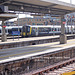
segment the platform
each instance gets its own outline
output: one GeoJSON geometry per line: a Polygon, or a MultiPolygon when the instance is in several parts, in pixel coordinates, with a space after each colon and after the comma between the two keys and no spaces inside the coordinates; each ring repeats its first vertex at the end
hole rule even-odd
{"type": "MultiPolygon", "coordinates": [[[[4,44],[11,43],[20,42],[27,41],[40,40],[46,39],[57,38],[59,37],[59,35],[55,36],[57,35],[53,36],[47,36],[35,37],[31,37],[23,38],[19,38],[19,41],[18,39],[18,35],[17,38],[13,40],[13,37],[12,35],[11,37],[12,39],[8,39],[10,38],[9,36],[7,41],[3,42],[0,41],[0,44],[4,44]]],[[[67,36],[71,36],[73,35],[69,35],[67,36]]],[[[14,35],[14,37],[15,37],[15,36],[14,35]]],[[[21,36],[20,35],[20,37],[21,37],[21,36]]]]}
{"type": "Polygon", "coordinates": [[[57,65],[57,62],[60,67],[59,63],[61,63],[62,65],[65,64],[65,60],[67,64],[69,60],[69,62],[75,61],[74,56],[75,58],[75,39],[71,39],[73,40],[68,40],[68,43],[66,44],[59,44],[59,42],[48,43],[35,45],[31,45],[27,46],[14,48],[6,49],[0,49],[0,68],[1,66],[0,71],[1,75],[3,72],[8,74],[7,71],[9,71],[10,75],[13,74],[20,75],[24,74],[29,75],[36,75],[37,73],[44,72],[48,69],[51,69],[49,68],[53,69],[52,66],[55,65],[57,66],[56,63],[57,65]],[[48,68],[45,68],[46,66],[48,68]],[[44,68],[45,69],[43,69],[40,68],[44,68]],[[40,70],[38,69],[42,69],[41,70],[40,70]],[[33,72],[34,70],[34,74],[33,72]],[[29,73],[31,74],[28,74],[29,73]]]}
{"type": "MultiPolygon", "coordinates": [[[[12,48],[25,46],[34,45],[46,43],[50,43],[60,41],[59,35],[55,36],[57,35],[53,36],[45,36],[37,37],[33,37],[21,38],[21,35],[19,39],[18,40],[18,36],[14,36],[15,40],[14,38],[14,41],[13,38],[13,36],[9,37],[8,37],[7,36],[8,40],[5,42],[1,42],[0,40],[0,49],[12,48]],[[10,39],[8,38],[12,38],[12,39],[10,39]]],[[[71,35],[67,35],[67,39],[69,40],[70,39],[74,39],[75,37],[75,35],[73,34],[69,34],[71,35]]]]}
{"type": "Polygon", "coordinates": [[[66,44],[59,44],[59,42],[48,43],[44,44],[34,45],[27,46],[15,48],[5,49],[1,49],[0,52],[0,64],[2,60],[2,62],[7,60],[4,59],[10,60],[10,61],[15,59],[14,58],[16,59],[14,60],[18,59],[27,58],[34,56],[43,54],[47,53],[51,53],[59,51],[67,48],[74,47],[75,47],[75,39],[71,39],[73,40],[68,40],[68,43],[66,44]],[[12,58],[12,59],[11,59],[11,58],[12,58]]]}
{"type": "MultiPolygon", "coordinates": [[[[4,42],[1,42],[1,40],[0,40],[0,44],[4,44],[13,43],[19,42],[28,41],[41,40],[54,38],[59,38],[59,35],[55,35],[53,36],[45,36],[33,37],[21,38],[19,38],[19,39],[18,41],[18,35],[17,37],[16,35],[17,38],[13,40],[13,39],[13,36],[9,37],[8,37],[7,36],[8,40],[4,42]],[[12,38],[12,39],[10,39],[8,38],[12,38]]],[[[75,34],[68,34],[70,35],[66,35],[69,36],[75,36],[75,34]]],[[[20,37],[22,36],[19,36],[20,37]]],[[[14,37],[15,37],[15,36],[14,36],[14,37]]]]}

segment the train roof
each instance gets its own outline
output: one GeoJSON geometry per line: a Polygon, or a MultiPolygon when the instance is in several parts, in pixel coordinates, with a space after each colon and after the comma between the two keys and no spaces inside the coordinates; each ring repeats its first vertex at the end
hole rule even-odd
{"type": "MultiPolygon", "coordinates": [[[[37,27],[35,28],[40,27],[54,27],[52,26],[56,27],[61,28],[61,25],[26,25],[32,27],[37,27]]],[[[71,27],[71,25],[68,25],[68,27],[71,27]]],[[[65,27],[67,27],[66,25],[65,27]]],[[[72,27],[74,27],[73,25],[72,27]]]]}
{"type": "MultiPolygon", "coordinates": [[[[15,28],[22,28],[22,26],[6,26],[5,30],[6,29],[10,29],[15,28]]],[[[0,29],[2,29],[2,26],[0,26],[0,29]]]]}
{"type": "MultiPolygon", "coordinates": [[[[31,27],[53,27],[53,25],[28,25],[31,27]]],[[[58,26],[54,25],[54,27],[60,27],[62,26],[58,26]]]]}

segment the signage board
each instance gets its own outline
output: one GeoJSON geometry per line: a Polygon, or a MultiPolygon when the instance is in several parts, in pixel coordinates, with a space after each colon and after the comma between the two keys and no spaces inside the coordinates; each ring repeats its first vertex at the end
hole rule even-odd
{"type": "Polygon", "coordinates": [[[12,31],[12,35],[20,35],[20,31],[12,31]]]}

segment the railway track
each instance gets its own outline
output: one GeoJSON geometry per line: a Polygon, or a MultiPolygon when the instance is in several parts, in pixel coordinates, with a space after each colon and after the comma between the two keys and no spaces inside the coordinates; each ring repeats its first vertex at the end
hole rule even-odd
{"type": "MultiPolygon", "coordinates": [[[[64,74],[72,71],[75,70],[75,62],[71,63],[73,62],[70,63],[66,65],[63,65],[61,69],[61,67],[57,69],[52,70],[54,71],[49,71],[48,73],[44,73],[44,75],[64,75],[62,74],[67,75],[69,74],[64,74]]],[[[58,65],[58,67],[59,67],[59,66],[58,65]]],[[[71,74],[72,73],[70,73],[70,74],[71,74]]]]}
{"type": "Polygon", "coordinates": [[[46,67],[41,69],[36,70],[38,71],[33,71],[32,73],[22,74],[23,75],[63,75],[63,73],[69,72],[75,70],[75,58],[71,59],[67,61],[64,61],[51,66],[46,67]]]}
{"type": "Polygon", "coordinates": [[[54,74],[56,70],[58,73],[58,69],[61,69],[62,67],[66,67],[66,66],[71,64],[74,63],[75,63],[75,47],[69,47],[71,48],[60,49],[60,52],[59,50],[50,52],[51,53],[47,53],[39,55],[26,57],[24,59],[24,56],[18,59],[19,58],[13,58],[6,60],[0,62],[0,75],[5,75],[3,74],[12,75],[23,75],[21,74],[26,75],[46,75],[44,74],[48,75],[48,74],[53,72],[54,74]]]}

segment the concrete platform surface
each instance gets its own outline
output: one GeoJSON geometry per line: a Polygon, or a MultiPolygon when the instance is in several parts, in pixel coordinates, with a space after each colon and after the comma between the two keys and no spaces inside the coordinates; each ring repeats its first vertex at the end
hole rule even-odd
{"type": "Polygon", "coordinates": [[[16,59],[27,58],[38,55],[45,54],[45,53],[52,53],[52,52],[56,52],[67,48],[66,48],[75,47],[75,39],[72,40],[68,40],[68,43],[67,44],[59,44],[59,42],[47,43],[46,44],[39,44],[39,45],[30,45],[30,46],[18,47],[18,48],[10,48],[10,49],[0,49],[0,63],[6,61],[6,60],[16,60],[16,59]],[[5,60],[6,59],[6,60],[5,60]]]}
{"type": "MultiPolygon", "coordinates": [[[[58,38],[59,36],[60,35],[57,35],[53,36],[45,36],[37,37],[33,37],[23,38],[19,38],[19,40],[17,36],[17,39],[12,40],[14,39],[8,39],[10,38],[9,36],[6,42],[1,42],[1,41],[0,39],[0,44],[13,43],[18,42],[27,41],[40,40],[45,39],[58,38]]],[[[71,36],[75,34],[70,34],[66,36],[71,36]]],[[[13,38],[13,36],[10,37],[13,38]]],[[[21,36],[20,35],[20,37],[21,37],[21,36]]]]}
{"type": "MultiPolygon", "coordinates": [[[[0,39],[0,44],[9,43],[20,42],[24,41],[28,41],[39,40],[46,39],[59,37],[59,35],[55,36],[57,35],[53,36],[45,36],[37,37],[33,37],[21,38],[17,39],[19,38],[17,37],[18,38],[13,40],[13,36],[12,35],[12,39],[10,39],[8,38],[6,42],[1,42],[1,41],[0,39]]],[[[20,35],[20,37],[21,37],[21,36],[20,35]]]]}

